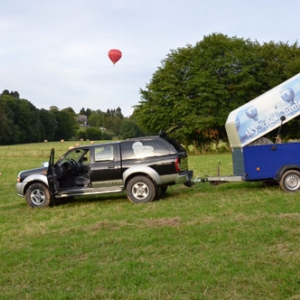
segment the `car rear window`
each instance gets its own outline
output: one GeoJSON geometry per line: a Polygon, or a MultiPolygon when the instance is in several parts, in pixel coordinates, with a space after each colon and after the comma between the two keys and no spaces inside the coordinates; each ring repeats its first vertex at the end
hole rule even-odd
{"type": "Polygon", "coordinates": [[[121,143],[121,147],[122,159],[129,159],[142,158],[154,156],[162,156],[170,154],[169,150],[163,142],[157,140],[137,141],[139,140],[135,141],[130,141],[126,142],[126,141],[121,143]]]}

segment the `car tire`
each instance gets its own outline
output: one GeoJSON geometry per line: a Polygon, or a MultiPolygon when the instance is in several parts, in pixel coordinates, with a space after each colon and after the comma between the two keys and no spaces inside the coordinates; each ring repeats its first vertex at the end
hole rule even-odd
{"type": "Polygon", "coordinates": [[[282,190],[286,191],[287,192],[295,192],[299,190],[300,188],[300,172],[296,170],[288,170],[282,175],[279,183],[282,190]]]}
{"type": "Polygon", "coordinates": [[[126,187],[126,191],[128,199],[132,202],[137,204],[140,203],[152,202],[155,199],[156,195],[156,189],[154,184],[152,180],[144,176],[136,176],[129,180],[126,187]]]}
{"type": "Polygon", "coordinates": [[[48,187],[41,183],[34,183],[29,186],[29,187],[26,192],[26,200],[29,206],[34,207],[46,207],[51,205],[51,195],[48,187]]]}

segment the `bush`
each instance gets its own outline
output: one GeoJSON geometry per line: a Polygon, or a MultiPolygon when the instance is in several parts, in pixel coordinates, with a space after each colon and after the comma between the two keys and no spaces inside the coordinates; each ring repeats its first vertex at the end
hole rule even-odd
{"type": "Polygon", "coordinates": [[[102,138],[102,131],[99,129],[95,127],[88,127],[84,130],[80,130],[78,133],[78,139],[80,139],[101,140],[102,138]]]}
{"type": "Polygon", "coordinates": [[[102,131],[102,139],[105,140],[112,140],[113,138],[113,134],[110,133],[106,131],[102,131]]]}

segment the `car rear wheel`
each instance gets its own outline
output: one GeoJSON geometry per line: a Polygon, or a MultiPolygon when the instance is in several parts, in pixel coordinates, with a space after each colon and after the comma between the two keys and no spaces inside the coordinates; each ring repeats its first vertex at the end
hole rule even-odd
{"type": "Polygon", "coordinates": [[[154,200],[156,196],[156,191],[154,183],[148,178],[144,176],[137,176],[131,179],[130,179],[127,185],[126,190],[127,196],[130,201],[134,203],[143,203],[150,202],[154,200]]]}
{"type": "Polygon", "coordinates": [[[282,190],[289,192],[295,192],[299,190],[300,188],[300,172],[295,170],[287,170],[282,176],[279,183],[282,190]]]}
{"type": "Polygon", "coordinates": [[[46,207],[50,205],[51,205],[51,195],[49,189],[44,184],[40,183],[35,183],[31,185],[30,185],[26,193],[26,199],[29,206],[34,207],[46,207]]]}

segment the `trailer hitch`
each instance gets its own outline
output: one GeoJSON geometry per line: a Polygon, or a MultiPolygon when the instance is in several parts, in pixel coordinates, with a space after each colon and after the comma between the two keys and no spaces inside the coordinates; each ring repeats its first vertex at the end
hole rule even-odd
{"type": "MultiPolygon", "coordinates": [[[[210,182],[210,184],[216,185],[218,184],[213,183],[209,180],[207,179],[211,177],[208,174],[204,176],[206,177],[202,178],[200,176],[196,177],[193,181],[193,183],[201,183],[210,182]]],[[[216,167],[216,176],[219,177],[220,177],[220,164],[221,164],[219,160],[218,163],[216,167]]]]}

